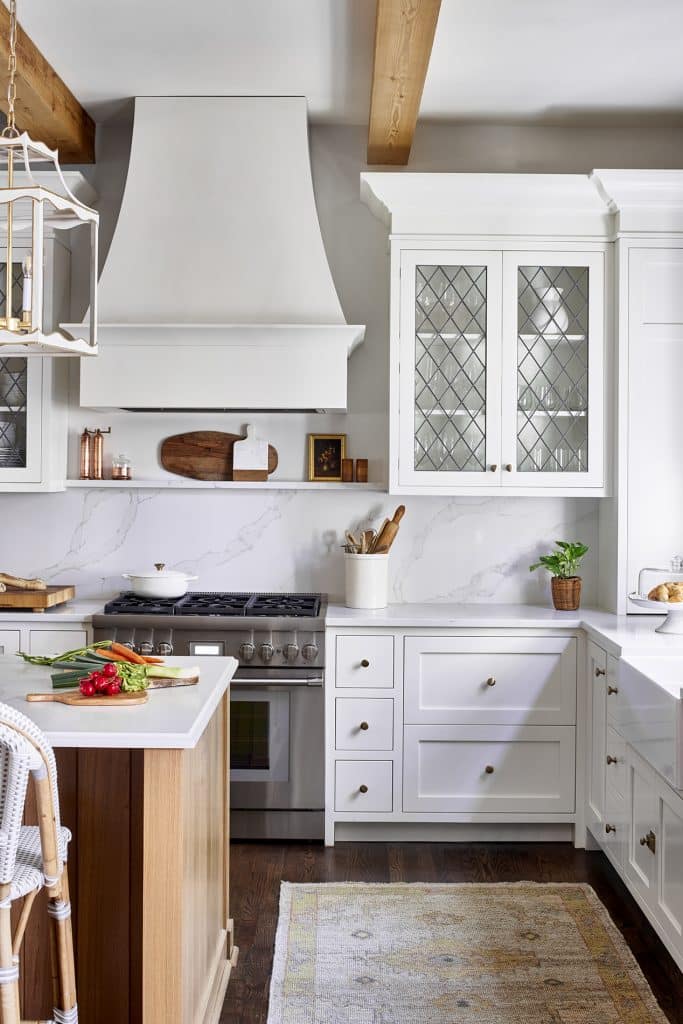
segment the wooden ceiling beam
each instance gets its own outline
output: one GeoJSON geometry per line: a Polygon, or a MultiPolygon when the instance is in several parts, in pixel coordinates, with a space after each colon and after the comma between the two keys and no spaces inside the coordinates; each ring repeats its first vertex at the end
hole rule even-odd
{"type": "Polygon", "coordinates": [[[377,9],[367,157],[368,164],[385,164],[404,165],[408,162],[439,13],[441,0],[377,0],[377,9]]]}
{"type": "MultiPolygon", "coordinates": [[[[59,150],[60,164],[87,164],[95,162],[95,123],[19,25],[17,35],[16,122],[19,130],[26,130],[33,138],[59,150]]],[[[0,104],[6,114],[6,103],[2,100],[7,90],[7,64],[9,53],[9,10],[0,2],[0,104]]]]}

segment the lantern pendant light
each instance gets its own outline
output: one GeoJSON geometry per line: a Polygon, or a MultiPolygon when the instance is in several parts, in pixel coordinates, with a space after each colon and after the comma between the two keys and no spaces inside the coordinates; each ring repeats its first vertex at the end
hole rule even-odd
{"type": "Polygon", "coordinates": [[[9,0],[10,23],[7,103],[7,124],[0,134],[0,358],[10,354],[25,356],[37,355],[97,356],[97,254],[99,214],[79,201],[67,185],[59,165],[58,152],[20,132],[15,123],[16,77],[16,0],[9,0]],[[70,231],[75,228],[89,233],[89,280],[90,314],[81,331],[70,334],[57,325],[43,323],[43,269],[45,265],[45,237],[53,231],[70,231]]]}

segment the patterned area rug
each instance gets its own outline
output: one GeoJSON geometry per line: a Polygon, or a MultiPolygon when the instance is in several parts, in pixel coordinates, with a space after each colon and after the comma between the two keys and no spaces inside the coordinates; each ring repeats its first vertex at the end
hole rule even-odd
{"type": "Polygon", "coordinates": [[[631,952],[590,886],[579,884],[523,884],[282,884],[268,1024],[667,1024],[631,952]]]}

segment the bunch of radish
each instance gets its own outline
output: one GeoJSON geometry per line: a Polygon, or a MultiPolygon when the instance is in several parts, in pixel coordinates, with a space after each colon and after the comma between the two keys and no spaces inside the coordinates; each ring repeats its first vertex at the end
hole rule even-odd
{"type": "Polygon", "coordinates": [[[117,696],[121,691],[121,680],[117,667],[113,662],[109,662],[99,670],[94,670],[80,680],[79,687],[80,692],[84,697],[105,696],[117,696]]]}

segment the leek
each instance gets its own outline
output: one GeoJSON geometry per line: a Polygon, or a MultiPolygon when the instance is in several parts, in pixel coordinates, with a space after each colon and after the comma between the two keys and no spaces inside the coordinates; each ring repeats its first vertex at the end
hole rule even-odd
{"type": "Polygon", "coordinates": [[[198,676],[200,671],[198,667],[184,667],[160,665],[148,665],[143,667],[147,678],[165,678],[183,680],[190,680],[194,679],[198,676]]]}

